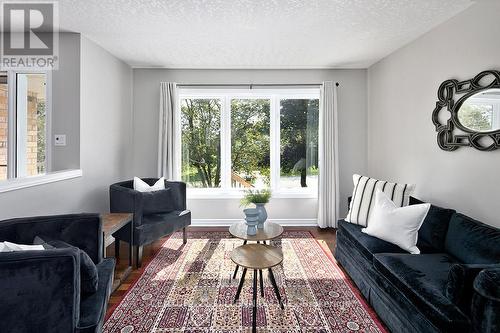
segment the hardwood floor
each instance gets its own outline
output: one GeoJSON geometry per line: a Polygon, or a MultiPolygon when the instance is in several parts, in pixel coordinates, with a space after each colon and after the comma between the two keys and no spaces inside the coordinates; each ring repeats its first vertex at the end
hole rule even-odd
{"type": "MultiPolygon", "coordinates": [[[[336,233],[335,229],[321,229],[317,227],[285,227],[285,231],[290,230],[305,230],[310,232],[317,239],[319,243],[325,250],[333,255],[334,253],[336,238],[336,233]]],[[[132,286],[133,282],[137,280],[142,273],[143,269],[134,269],[125,280],[111,296],[108,305],[108,311],[120,302],[123,297],[132,286]]],[[[144,268],[154,256],[168,237],[165,237],[149,245],[144,247],[142,268],[144,268]]],[[[117,272],[123,271],[128,265],[128,244],[123,242],[122,241],[120,249],[120,257],[117,261],[117,272]]],[[[215,231],[226,230],[229,228],[195,227],[189,227],[188,231],[215,231]]],[[[114,244],[111,244],[106,250],[106,254],[110,257],[114,256],[114,244]]]]}

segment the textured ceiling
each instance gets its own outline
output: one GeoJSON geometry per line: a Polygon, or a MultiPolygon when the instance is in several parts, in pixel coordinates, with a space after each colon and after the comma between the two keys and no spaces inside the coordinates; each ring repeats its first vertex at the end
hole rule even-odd
{"type": "Polygon", "coordinates": [[[252,0],[61,0],[59,6],[61,29],[80,32],[132,66],[139,67],[207,68],[365,68],[471,5],[471,0],[252,0]]]}

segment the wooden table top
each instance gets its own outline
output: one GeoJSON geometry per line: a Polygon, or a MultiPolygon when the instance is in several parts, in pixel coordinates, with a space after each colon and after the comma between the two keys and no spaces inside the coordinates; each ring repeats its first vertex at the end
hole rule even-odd
{"type": "Polygon", "coordinates": [[[265,221],[263,229],[257,229],[257,234],[253,236],[247,235],[247,226],[244,220],[239,222],[234,223],[230,226],[229,231],[231,235],[237,238],[249,241],[264,241],[274,239],[278,237],[282,234],[284,230],[282,226],[276,223],[265,221]]]}
{"type": "Polygon", "coordinates": [[[102,225],[102,230],[105,236],[113,234],[127,224],[132,220],[133,214],[129,213],[107,213],[101,215],[102,225]]]}
{"type": "Polygon", "coordinates": [[[270,245],[258,244],[248,244],[237,247],[231,252],[231,259],[236,265],[250,269],[264,269],[271,268],[280,264],[283,260],[283,255],[281,249],[270,245]]]}

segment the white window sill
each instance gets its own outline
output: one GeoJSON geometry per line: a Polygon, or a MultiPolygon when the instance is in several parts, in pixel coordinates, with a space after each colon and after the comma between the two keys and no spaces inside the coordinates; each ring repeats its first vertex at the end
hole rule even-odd
{"type": "Polygon", "coordinates": [[[82,175],[82,169],[74,169],[72,170],[67,170],[50,173],[47,174],[22,178],[11,179],[0,181],[0,193],[17,190],[30,187],[35,186],[56,182],[69,179],[81,177],[82,175]]]}
{"type": "MultiPolygon", "coordinates": [[[[241,191],[226,191],[215,189],[187,189],[187,199],[190,200],[204,200],[202,199],[211,200],[242,199],[245,193],[241,191]]],[[[318,195],[316,193],[301,191],[292,191],[288,192],[282,191],[284,192],[273,192],[271,199],[283,199],[287,198],[294,199],[317,199],[318,195]]]]}

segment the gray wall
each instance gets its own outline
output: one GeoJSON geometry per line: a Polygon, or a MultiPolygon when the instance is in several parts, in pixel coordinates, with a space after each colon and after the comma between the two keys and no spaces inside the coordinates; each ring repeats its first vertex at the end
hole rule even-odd
{"type": "MultiPolygon", "coordinates": [[[[82,37],[80,47],[81,58],[80,67],[79,100],[73,104],[66,106],[72,109],[80,109],[80,161],[84,177],[7,192],[0,194],[0,219],[41,214],[53,214],[75,212],[104,212],[109,209],[108,186],[113,182],[131,176],[127,171],[127,166],[131,165],[132,127],[131,121],[132,117],[131,105],[132,87],[132,71],[130,67],[87,39],[82,37]]],[[[76,86],[72,84],[67,87],[62,86],[61,93],[76,94],[67,90],[76,86]]]]}
{"type": "MultiPolygon", "coordinates": [[[[339,136],[340,186],[342,215],[346,213],[345,204],[346,198],[352,191],[352,173],[357,172],[362,173],[366,172],[366,104],[366,70],[179,70],[157,69],[133,69],[134,153],[133,173],[138,176],[155,176],[157,172],[157,151],[159,96],[159,84],[163,81],[171,81],[181,83],[317,83],[327,80],[339,81],[339,136]]],[[[188,201],[194,219],[228,219],[241,218],[242,212],[237,199],[200,199],[188,201]]],[[[283,219],[316,219],[317,199],[273,199],[268,207],[270,218],[283,219]]]]}
{"type": "Polygon", "coordinates": [[[59,36],[59,69],[52,72],[52,132],[51,139],[53,140],[54,134],[66,134],[66,146],[54,146],[52,141],[52,167],[50,171],[56,171],[68,169],[78,169],[80,165],[80,35],[75,33],[61,33],[59,36]]]}
{"type": "Polygon", "coordinates": [[[436,133],[430,117],[437,98],[437,89],[441,82],[450,78],[461,80],[469,79],[481,71],[489,69],[500,69],[500,44],[498,40],[500,33],[500,2],[482,2],[474,5],[467,10],[369,68],[368,73],[368,169],[371,176],[403,182],[417,183],[417,196],[443,206],[449,206],[492,225],[500,226],[499,210],[500,152],[481,152],[471,148],[463,148],[453,152],[446,152],[439,149],[436,142],[436,133]]]}

